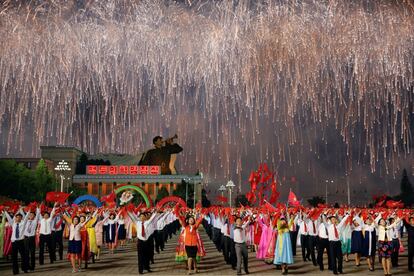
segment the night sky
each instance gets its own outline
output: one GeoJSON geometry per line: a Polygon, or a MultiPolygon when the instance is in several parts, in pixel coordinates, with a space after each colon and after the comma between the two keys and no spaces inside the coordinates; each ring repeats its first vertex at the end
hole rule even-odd
{"type": "Polygon", "coordinates": [[[414,177],[414,7],[410,1],[339,1],[294,0],[262,1],[190,1],[146,0],[126,1],[59,0],[53,2],[39,1],[4,1],[0,6],[0,156],[27,157],[40,155],[39,145],[74,145],[89,153],[117,153],[138,154],[151,147],[152,138],[157,135],[168,137],[178,133],[178,142],[184,149],[177,162],[178,170],[187,173],[203,172],[206,179],[206,189],[213,194],[220,184],[232,179],[243,193],[249,190],[247,176],[264,161],[276,172],[282,197],[286,198],[289,189],[296,191],[299,198],[325,194],[325,180],[333,180],[329,188],[329,201],[346,202],[346,181],[350,182],[352,202],[360,204],[381,193],[398,194],[402,169],[406,168],[413,183],[414,177]]]}

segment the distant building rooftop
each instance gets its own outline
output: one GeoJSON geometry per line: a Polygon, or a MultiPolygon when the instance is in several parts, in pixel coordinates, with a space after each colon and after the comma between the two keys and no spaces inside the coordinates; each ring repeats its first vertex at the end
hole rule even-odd
{"type": "Polygon", "coordinates": [[[41,145],[40,148],[43,149],[63,149],[76,150],[83,153],[83,152],[84,151],[79,148],[75,146],[61,145],[41,145]]]}

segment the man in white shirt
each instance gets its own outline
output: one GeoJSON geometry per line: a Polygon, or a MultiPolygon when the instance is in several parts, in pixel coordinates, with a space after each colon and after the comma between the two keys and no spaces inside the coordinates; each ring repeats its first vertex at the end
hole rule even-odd
{"type": "Polygon", "coordinates": [[[329,219],[331,223],[328,226],[328,236],[329,242],[333,273],[337,276],[338,272],[342,274],[343,272],[342,268],[343,264],[343,257],[339,232],[343,230],[342,229],[349,215],[347,214],[346,216],[342,218],[341,223],[337,224],[338,220],[337,220],[336,216],[330,216],[329,219]]]}
{"type": "Polygon", "coordinates": [[[222,240],[223,248],[222,246],[224,259],[226,263],[226,264],[230,264],[230,252],[231,248],[230,231],[230,224],[228,219],[226,219],[221,228],[222,240]]]}
{"type": "Polygon", "coordinates": [[[28,219],[28,213],[25,216],[23,220],[22,210],[19,210],[13,218],[5,211],[3,212],[7,219],[9,224],[12,226],[12,234],[11,238],[12,246],[12,266],[14,275],[19,274],[18,259],[18,253],[21,257],[22,266],[22,270],[26,273],[28,272],[28,258],[25,250],[24,243],[24,233],[25,225],[28,219]]]}
{"type": "Polygon", "coordinates": [[[235,249],[237,258],[237,275],[241,275],[241,265],[242,261],[243,261],[245,273],[249,275],[248,266],[248,254],[247,250],[245,233],[245,229],[249,223],[247,220],[244,224],[240,217],[237,217],[235,221],[235,225],[233,233],[233,237],[235,245],[235,249]]]}
{"type": "Polygon", "coordinates": [[[56,254],[56,249],[58,246],[58,251],[60,260],[64,259],[63,258],[63,235],[64,223],[62,215],[58,214],[59,215],[54,216],[52,220],[52,244],[53,250],[56,254]]]}
{"type": "Polygon", "coordinates": [[[160,253],[160,249],[163,252],[165,243],[164,242],[164,229],[166,225],[167,221],[166,219],[168,215],[167,211],[163,213],[162,212],[156,224],[156,229],[154,233],[155,247],[157,253],[160,253]]]}
{"type": "Polygon", "coordinates": [[[222,238],[221,228],[223,224],[222,219],[220,216],[221,215],[215,215],[213,221],[213,242],[215,243],[216,247],[219,252],[222,252],[222,238]]]}
{"type": "Polygon", "coordinates": [[[326,222],[326,217],[324,214],[321,219],[322,219],[322,223],[319,224],[318,231],[318,247],[317,262],[321,271],[325,270],[324,269],[323,256],[325,250],[327,251],[328,259],[328,270],[332,270],[331,258],[329,250],[329,245],[328,232],[326,222]]]}
{"type": "Polygon", "coordinates": [[[317,249],[318,237],[318,223],[317,219],[316,221],[311,218],[309,218],[307,222],[308,236],[308,249],[310,253],[311,259],[314,266],[317,266],[317,262],[315,256],[315,250],[317,249]]]}
{"type": "Polygon", "coordinates": [[[29,210],[29,215],[28,220],[26,223],[24,233],[24,242],[25,246],[26,254],[28,254],[29,261],[28,266],[30,271],[34,271],[35,267],[35,254],[36,246],[35,237],[36,231],[40,217],[40,209],[38,208],[37,207],[36,212],[30,212],[29,210]]]}
{"type": "Polygon", "coordinates": [[[302,252],[302,257],[304,262],[312,260],[309,258],[311,254],[309,248],[309,230],[307,224],[308,220],[305,215],[302,215],[302,211],[299,216],[297,221],[299,225],[299,230],[298,234],[300,235],[301,246],[302,252]]]}
{"type": "MultiPolygon", "coordinates": [[[[402,221],[400,221],[392,227],[390,228],[390,232],[391,236],[390,239],[392,239],[392,245],[393,251],[391,255],[391,260],[393,268],[394,267],[398,267],[398,263],[400,244],[400,229],[402,226],[402,221]]],[[[394,224],[395,220],[395,218],[390,218],[389,220],[389,224],[392,225],[394,224]]]]}
{"type": "Polygon", "coordinates": [[[291,220],[289,223],[289,231],[292,247],[292,252],[293,256],[296,256],[297,241],[298,229],[297,225],[298,215],[296,215],[294,216],[292,212],[291,216],[291,220]]]}
{"type": "Polygon", "coordinates": [[[156,222],[157,212],[154,212],[148,220],[147,215],[149,213],[141,212],[138,218],[134,213],[128,212],[128,214],[131,218],[136,224],[137,231],[137,235],[138,241],[137,239],[138,262],[138,270],[139,274],[143,274],[145,268],[148,272],[152,272],[150,268],[150,256],[149,252],[150,250],[148,240],[151,235],[154,231],[155,228],[153,224],[156,222]]]}
{"type": "Polygon", "coordinates": [[[43,217],[40,221],[40,227],[39,248],[39,264],[42,265],[44,264],[44,250],[45,244],[47,245],[50,259],[50,263],[53,263],[55,260],[55,253],[53,249],[52,242],[52,220],[54,216],[56,207],[56,203],[50,214],[46,211],[43,215],[43,217]]]}

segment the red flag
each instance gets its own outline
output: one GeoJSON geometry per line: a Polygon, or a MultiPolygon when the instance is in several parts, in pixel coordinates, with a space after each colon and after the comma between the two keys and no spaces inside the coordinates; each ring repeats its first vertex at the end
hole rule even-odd
{"type": "Polygon", "coordinates": [[[279,210],[271,204],[269,202],[265,201],[265,202],[262,206],[261,208],[265,210],[267,210],[271,212],[276,212],[279,210]]]}
{"type": "Polygon", "coordinates": [[[225,203],[229,202],[228,201],[227,197],[223,196],[217,196],[216,198],[218,202],[225,203]]]}
{"type": "Polygon", "coordinates": [[[294,206],[299,206],[300,204],[300,203],[297,199],[296,195],[291,191],[290,192],[288,197],[288,201],[289,205],[294,206]]]}
{"type": "Polygon", "coordinates": [[[9,211],[13,213],[16,213],[18,211],[20,204],[18,202],[8,201],[6,202],[5,202],[2,204],[6,207],[9,207],[9,211]]]}
{"type": "Polygon", "coordinates": [[[399,201],[389,200],[386,202],[386,206],[389,208],[403,208],[404,206],[404,205],[401,200],[399,201]]]}
{"type": "Polygon", "coordinates": [[[116,196],[114,192],[115,191],[111,191],[113,192],[108,195],[101,197],[101,202],[109,202],[107,203],[115,202],[116,196]]]}
{"type": "Polygon", "coordinates": [[[328,208],[328,205],[326,204],[318,203],[317,207],[320,208],[325,209],[323,208],[328,208]]]}
{"type": "Polygon", "coordinates": [[[69,193],[59,192],[47,192],[46,197],[46,201],[49,202],[56,202],[63,203],[67,200],[70,195],[69,193]]]}
{"type": "Polygon", "coordinates": [[[25,211],[27,212],[31,211],[29,212],[35,212],[38,204],[36,203],[38,202],[31,202],[27,207],[26,205],[25,211]]]}

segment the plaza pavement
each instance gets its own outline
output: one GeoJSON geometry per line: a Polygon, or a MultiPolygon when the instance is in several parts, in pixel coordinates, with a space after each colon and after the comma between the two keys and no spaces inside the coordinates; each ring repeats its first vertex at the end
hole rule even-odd
{"type": "MultiPolygon", "coordinates": [[[[36,271],[27,275],[39,276],[70,275],[138,275],[137,264],[137,256],[135,243],[131,242],[123,248],[118,248],[115,254],[111,255],[106,249],[101,256],[101,260],[89,264],[88,268],[79,273],[72,274],[70,264],[67,260],[58,261],[54,264],[47,264],[48,256],[45,257],[46,265],[40,266],[36,262],[36,271]]],[[[177,236],[173,236],[167,243],[164,251],[159,254],[155,253],[155,264],[151,265],[152,273],[144,273],[151,276],[160,275],[187,275],[184,265],[174,261],[177,236]]],[[[199,274],[204,275],[236,275],[236,272],[228,265],[226,265],[221,254],[215,249],[214,245],[208,238],[204,230],[200,230],[206,248],[207,254],[202,260],[199,266],[199,274]]],[[[311,262],[304,263],[299,255],[295,257],[295,263],[289,267],[289,275],[334,275],[328,271],[319,272],[319,267],[314,267],[311,262]]],[[[281,275],[281,271],[276,269],[274,265],[269,265],[255,258],[255,253],[249,251],[249,266],[250,274],[255,275],[281,275]]],[[[352,257],[349,263],[344,262],[344,275],[362,275],[366,276],[375,275],[384,275],[377,259],[376,270],[373,272],[369,272],[365,260],[360,267],[356,267],[352,257]]],[[[407,253],[403,253],[400,259],[400,267],[392,270],[393,275],[410,275],[414,276],[414,273],[409,273],[407,269],[407,253]]],[[[0,275],[5,276],[12,275],[11,262],[3,260],[0,263],[0,275]]]]}

